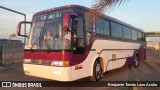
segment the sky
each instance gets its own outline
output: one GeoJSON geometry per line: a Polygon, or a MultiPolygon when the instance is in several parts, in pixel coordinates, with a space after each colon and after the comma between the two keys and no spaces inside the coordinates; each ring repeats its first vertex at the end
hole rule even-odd
{"type": "MultiPolygon", "coordinates": [[[[146,32],[160,32],[160,0],[128,0],[128,2],[126,2],[120,5],[120,6],[110,10],[106,11],[105,14],[118,19],[134,26],[142,29],[146,32]]],[[[27,20],[30,21],[32,20],[32,15],[37,12],[39,11],[65,5],[76,4],[84,6],[89,7],[94,4],[96,0],[0,0],[0,6],[2,6],[21,12],[27,14],[27,20]]],[[[23,21],[23,16],[19,15],[0,9],[0,38],[8,38],[10,34],[15,33],[16,33],[17,25],[19,21],[23,21]]]]}

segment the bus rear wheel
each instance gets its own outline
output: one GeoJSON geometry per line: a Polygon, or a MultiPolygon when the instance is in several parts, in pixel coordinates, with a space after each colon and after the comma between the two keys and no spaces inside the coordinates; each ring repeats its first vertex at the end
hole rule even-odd
{"type": "Polygon", "coordinates": [[[138,57],[135,57],[134,62],[134,66],[137,67],[138,67],[139,61],[138,57]]]}
{"type": "Polygon", "coordinates": [[[93,71],[93,76],[90,77],[90,80],[93,81],[97,81],[98,82],[101,78],[102,73],[102,69],[100,63],[99,59],[98,61],[97,59],[94,64],[93,71]]]}

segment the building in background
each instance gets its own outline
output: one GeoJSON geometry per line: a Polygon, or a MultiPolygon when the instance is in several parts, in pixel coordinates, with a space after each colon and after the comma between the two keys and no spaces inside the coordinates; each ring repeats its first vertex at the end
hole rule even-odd
{"type": "Polygon", "coordinates": [[[146,32],[147,37],[146,35],[147,47],[149,49],[156,50],[160,50],[160,32],[146,32]]]}
{"type": "Polygon", "coordinates": [[[22,41],[20,40],[14,40],[4,39],[0,39],[0,43],[22,43],[22,41]]]}

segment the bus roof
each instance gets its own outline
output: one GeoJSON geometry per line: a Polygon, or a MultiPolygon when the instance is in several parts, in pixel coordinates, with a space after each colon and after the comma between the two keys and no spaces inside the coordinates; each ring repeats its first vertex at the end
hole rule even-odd
{"type": "MultiPolygon", "coordinates": [[[[79,5],[67,5],[65,6],[57,7],[45,10],[35,13],[34,15],[42,14],[52,11],[61,9],[66,8],[64,9],[69,8],[79,8],[87,11],[91,10],[89,8],[79,5]]],[[[121,21],[117,19],[104,14],[101,15],[101,16],[112,21],[119,23],[134,29],[138,30],[142,32],[144,32],[144,30],[139,28],[137,28],[131,25],[121,21]]]]}

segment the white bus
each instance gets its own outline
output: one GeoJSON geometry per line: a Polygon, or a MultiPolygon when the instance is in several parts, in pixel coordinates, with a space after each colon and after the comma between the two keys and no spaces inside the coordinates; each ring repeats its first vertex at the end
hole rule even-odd
{"type": "Polygon", "coordinates": [[[76,5],[69,5],[42,11],[34,14],[32,22],[20,22],[18,26],[18,35],[28,37],[29,39],[25,46],[24,61],[23,65],[25,74],[31,76],[39,77],[53,80],[62,81],[72,81],[86,77],[91,77],[91,80],[99,81],[105,72],[108,71],[130,65],[138,66],[139,61],[145,60],[146,56],[145,55],[145,49],[146,45],[145,40],[145,35],[143,30],[134,27],[130,25],[118,20],[108,16],[102,14],[96,22],[91,22],[90,18],[87,14],[90,9],[82,6],[76,5]],[[22,35],[21,32],[21,24],[31,24],[30,36],[22,35]]]}

